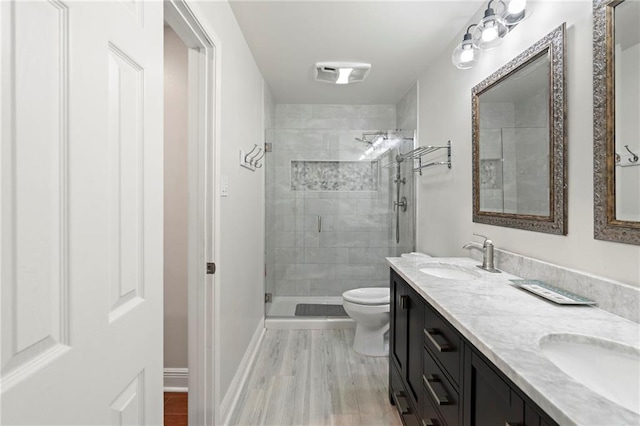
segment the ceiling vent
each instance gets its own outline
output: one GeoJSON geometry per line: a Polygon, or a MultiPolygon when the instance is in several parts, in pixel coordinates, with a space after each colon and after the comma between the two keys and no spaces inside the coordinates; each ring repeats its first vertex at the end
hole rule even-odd
{"type": "Polygon", "coordinates": [[[368,75],[372,64],[362,63],[336,62],[320,62],[315,64],[315,80],[318,81],[336,84],[349,84],[363,81],[368,75]]]}

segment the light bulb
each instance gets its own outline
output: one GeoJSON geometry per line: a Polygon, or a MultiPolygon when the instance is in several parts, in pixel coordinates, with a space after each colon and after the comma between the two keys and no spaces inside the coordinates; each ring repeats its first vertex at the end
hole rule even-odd
{"type": "Polygon", "coordinates": [[[484,17],[477,26],[472,38],[475,45],[481,49],[489,49],[498,46],[509,31],[501,17],[496,16],[494,10],[490,7],[485,10],[484,17]]]}
{"type": "Polygon", "coordinates": [[[508,13],[512,15],[516,15],[520,13],[525,10],[526,4],[526,0],[511,0],[508,6],[508,13]]]}
{"type": "Polygon", "coordinates": [[[474,59],[474,52],[470,49],[463,49],[463,50],[460,55],[460,61],[466,63],[474,59]]]}
{"type": "Polygon", "coordinates": [[[482,40],[485,42],[490,42],[494,40],[499,36],[497,28],[494,26],[487,26],[482,33],[482,40]]]}
{"type": "Polygon", "coordinates": [[[532,13],[528,10],[526,10],[526,0],[511,0],[508,5],[502,13],[501,18],[505,24],[512,27],[516,25],[528,17],[532,13]]]}
{"type": "Polygon", "coordinates": [[[481,53],[480,49],[472,42],[472,36],[467,28],[467,33],[464,34],[463,40],[454,50],[452,54],[452,63],[459,69],[468,69],[474,66],[479,60],[481,53]]]}

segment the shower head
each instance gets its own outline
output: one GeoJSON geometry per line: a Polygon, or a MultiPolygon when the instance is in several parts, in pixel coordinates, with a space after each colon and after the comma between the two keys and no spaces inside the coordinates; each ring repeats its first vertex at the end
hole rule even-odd
{"type": "Polygon", "coordinates": [[[356,137],[355,140],[359,142],[365,143],[369,145],[372,145],[382,140],[383,141],[388,139],[388,135],[387,132],[384,132],[381,131],[377,132],[363,133],[361,138],[356,137]],[[371,140],[368,139],[368,137],[371,137],[371,140]]]}

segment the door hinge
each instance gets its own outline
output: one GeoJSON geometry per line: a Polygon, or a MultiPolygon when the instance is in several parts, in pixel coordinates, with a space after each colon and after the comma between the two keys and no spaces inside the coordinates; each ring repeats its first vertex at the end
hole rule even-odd
{"type": "Polygon", "coordinates": [[[208,262],[206,265],[206,274],[215,274],[216,268],[216,266],[214,262],[208,262]]]}
{"type": "Polygon", "coordinates": [[[264,151],[267,153],[272,152],[272,143],[265,143],[264,146],[264,151]]]}
{"type": "Polygon", "coordinates": [[[265,303],[272,303],[273,298],[272,293],[265,293],[265,303]]]}

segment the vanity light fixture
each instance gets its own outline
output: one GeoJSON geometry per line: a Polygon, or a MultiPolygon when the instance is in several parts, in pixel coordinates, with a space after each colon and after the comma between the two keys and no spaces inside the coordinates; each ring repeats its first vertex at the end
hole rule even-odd
{"type": "Polygon", "coordinates": [[[467,69],[472,67],[479,61],[481,54],[481,50],[473,41],[470,31],[472,27],[477,26],[476,24],[472,24],[467,29],[462,41],[454,50],[452,56],[452,61],[455,66],[460,69],[467,69]]]}
{"type": "Polygon", "coordinates": [[[526,9],[526,0],[490,0],[485,10],[482,20],[477,24],[473,24],[468,27],[462,41],[454,50],[452,54],[452,63],[459,69],[468,69],[472,67],[479,61],[482,50],[494,48],[501,44],[503,39],[513,28],[531,14],[526,9]],[[500,13],[496,13],[498,7],[502,8],[500,13]],[[495,8],[491,6],[495,4],[495,8]]]}
{"type": "MultiPolygon", "coordinates": [[[[484,13],[484,16],[476,28],[473,38],[474,43],[481,49],[488,49],[496,47],[502,43],[502,39],[508,34],[509,29],[503,20],[501,16],[497,15],[491,5],[496,0],[491,0],[488,5],[484,13]]],[[[504,3],[500,2],[504,7],[504,3]]]]}

